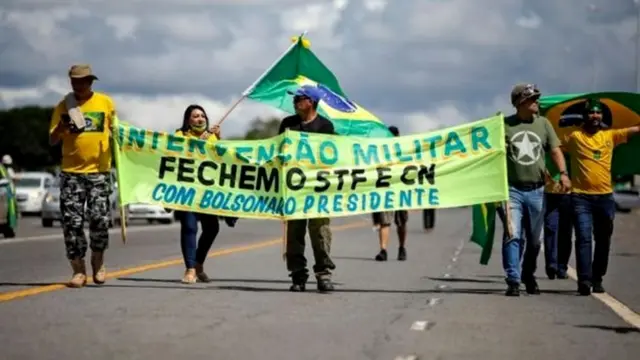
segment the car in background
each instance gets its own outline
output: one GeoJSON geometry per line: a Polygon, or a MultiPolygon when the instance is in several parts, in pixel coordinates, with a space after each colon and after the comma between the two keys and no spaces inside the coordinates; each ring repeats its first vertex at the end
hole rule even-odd
{"type": "Polygon", "coordinates": [[[637,188],[619,188],[615,189],[613,195],[617,211],[627,213],[632,211],[632,210],[640,208],[640,190],[637,188]]]}
{"type": "Polygon", "coordinates": [[[11,207],[16,205],[11,203],[14,201],[12,194],[13,194],[13,190],[11,180],[7,176],[7,171],[0,163],[0,233],[6,238],[11,238],[15,237],[15,229],[10,217],[11,215],[11,207]]]}
{"type": "MultiPolygon", "coordinates": [[[[61,222],[60,201],[60,184],[58,179],[54,179],[54,182],[48,187],[42,203],[41,222],[43,227],[52,227],[55,222],[61,222]]],[[[115,180],[115,174],[112,172],[112,182],[113,190],[110,196],[110,216],[109,227],[120,226],[121,222],[121,215],[117,190],[117,183],[115,180]]],[[[89,215],[85,213],[85,223],[88,223],[89,215]]],[[[125,206],[125,220],[128,220],[127,211],[125,206]]],[[[85,212],[86,210],[86,202],[85,204],[85,212]]]]}
{"type": "Polygon", "coordinates": [[[150,224],[157,222],[163,224],[171,224],[175,219],[174,211],[170,209],[166,209],[159,205],[140,203],[128,204],[128,215],[127,220],[146,220],[150,224]]]}
{"type": "Polygon", "coordinates": [[[25,172],[16,174],[15,185],[18,210],[22,213],[40,214],[42,210],[42,203],[46,195],[46,189],[51,186],[55,178],[53,175],[47,172],[25,172]]]}

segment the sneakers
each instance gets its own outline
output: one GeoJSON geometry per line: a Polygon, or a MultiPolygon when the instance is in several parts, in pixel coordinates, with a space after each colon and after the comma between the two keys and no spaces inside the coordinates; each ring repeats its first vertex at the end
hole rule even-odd
{"type": "Polygon", "coordinates": [[[589,296],[591,293],[591,285],[585,282],[580,282],[582,283],[578,283],[578,291],[579,295],[584,296],[589,296]]]}
{"type": "Polygon", "coordinates": [[[519,284],[511,283],[509,283],[507,289],[505,293],[505,296],[514,297],[519,297],[520,295],[520,288],[519,284]]]}
{"type": "Polygon", "coordinates": [[[379,253],[376,255],[375,260],[378,261],[387,261],[388,256],[387,253],[386,249],[381,249],[379,253]]]}
{"type": "Polygon", "coordinates": [[[202,264],[196,264],[195,269],[196,276],[197,280],[202,282],[207,283],[211,281],[211,280],[205,272],[204,272],[202,264]]]}
{"type": "Polygon", "coordinates": [[[601,282],[594,282],[593,286],[592,287],[592,292],[595,293],[605,293],[605,291],[604,287],[603,287],[601,282]]]}
{"type": "Polygon", "coordinates": [[[397,260],[400,261],[404,261],[407,259],[407,255],[406,250],[404,247],[399,247],[398,252],[397,260]]]}
{"type": "MultiPolygon", "coordinates": [[[[331,292],[335,290],[335,288],[330,279],[323,278],[325,279],[317,279],[317,288],[318,292],[325,293],[331,292]]],[[[289,291],[292,292],[306,292],[306,281],[296,281],[290,286],[289,291]]]]}
{"type": "MultiPolygon", "coordinates": [[[[379,253],[376,255],[375,260],[378,261],[387,261],[388,259],[388,254],[386,249],[381,249],[379,253]]],[[[398,251],[397,260],[400,261],[405,261],[407,258],[407,253],[405,248],[403,247],[399,247],[398,251]]]]}
{"type": "Polygon", "coordinates": [[[531,279],[524,282],[526,291],[529,294],[534,295],[538,295],[540,294],[540,290],[537,282],[535,279],[531,279]]]}
{"type": "Polygon", "coordinates": [[[73,273],[72,277],[68,284],[69,287],[75,288],[79,288],[85,286],[87,282],[86,267],[84,259],[76,259],[70,261],[71,268],[72,266],[73,273]]]}
{"type": "Polygon", "coordinates": [[[319,292],[325,293],[329,292],[334,291],[335,288],[330,279],[318,279],[317,282],[317,288],[319,292]]]}
{"type": "Polygon", "coordinates": [[[188,268],[190,269],[186,269],[183,277],[181,281],[184,284],[192,284],[196,283],[197,280],[196,271],[194,268],[188,268]]]}

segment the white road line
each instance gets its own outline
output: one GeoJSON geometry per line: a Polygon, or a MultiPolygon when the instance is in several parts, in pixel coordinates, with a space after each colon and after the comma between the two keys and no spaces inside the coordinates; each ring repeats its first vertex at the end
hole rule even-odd
{"type": "Polygon", "coordinates": [[[424,331],[427,327],[429,323],[427,322],[429,321],[417,321],[413,323],[411,327],[411,330],[418,331],[424,331]]]}
{"type": "Polygon", "coordinates": [[[430,298],[428,304],[428,306],[432,307],[442,302],[440,298],[430,298]]]}
{"type": "Polygon", "coordinates": [[[393,360],[417,360],[418,358],[418,357],[414,355],[410,355],[408,356],[398,356],[393,360]]]}
{"type": "MultiPolygon", "coordinates": [[[[591,295],[600,301],[609,308],[613,311],[621,318],[626,322],[631,325],[640,330],[640,315],[618,300],[606,292],[601,294],[597,293],[592,293],[591,295]]],[[[576,271],[573,267],[568,267],[567,275],[576,282],[578,280],[576,271]]]]}
{"type": "MultiPolygon", "coordinates": [[[[0,239],[0,245],[4,245],[18,243],[36,241],[46,241],[59,239],[63,239],[62,229],[60,229],[60,232],[56,234],[50,234],[33,236],[4,239],[0,239]]],[[[177,224],[170,225],[146,225],[131,227],[127,227],[127,234],[140,232],[151,231],[155,230],[159,231],[176,228],[180,226],[177,224]]],[[[110,229],[108,234],[120,234],[120,227],[115,229],[110,229]]]]}
{"type": "MultiPolygon", "coordinates": [[[[611,295],[605,292],[601,294],[595,293],[591,293],[592,296],[600,301],[626,322],[631,325],[640,330],[640,315],[624,304],[611,295]]],[[[577,271],[572,267],[568,265],[567,274],[572,280],[578,282],[577,271]]],[[[544,251],[544,245],[541,246],[541,251],[544,251]]]]}

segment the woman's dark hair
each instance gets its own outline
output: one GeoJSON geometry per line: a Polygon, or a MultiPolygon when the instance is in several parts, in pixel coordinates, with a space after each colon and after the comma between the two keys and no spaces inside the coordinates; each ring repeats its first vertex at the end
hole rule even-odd
{"type": "Polygon", "coordinates": [[[197,109],[198,110],[202,111],[205,117],[206,123],[206,127],[208,130],[209,126],[209,120],[208,116],[206,112],[202,106],[195,104],[193,104],[188,106],[185,110],[183,117],[183,122],[181,127],[179,130],[183,132],[184,132],[188,131],[190,127],[189,124],[189,120],[192,112],[197,109]]]}

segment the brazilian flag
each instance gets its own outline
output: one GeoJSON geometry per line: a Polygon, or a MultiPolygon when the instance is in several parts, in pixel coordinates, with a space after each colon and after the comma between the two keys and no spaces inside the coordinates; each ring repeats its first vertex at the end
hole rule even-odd
{"type": "Polygon", "coordinates": [[[495,232],[495,223],[497,211],[501,203],[488,203],[484,204],[472,205],[472,220],[473,226],[471,238],[471,241],[479,245],[482,249],[480,260],[480,264],[487,265],[490,259],[493,247],[495,232]]]}
{"type": "Polygon", "coordinates": [[[322,94],[322,98],[318,105],[318,113],[331,121],[337,134],[344,136],[356,136],[372,138],[394,137],[384,123],[372,113],[352,100],[348,98],[332,71],[311,51],[309,40],[301,36],[293,38],[293,44],[276,63],[263,74],[254,85],[247,89],[243,95],[254,101],[277,108],[291,114],[295,114],[292,93],[301,88],[309,87],[322,94]]]}

